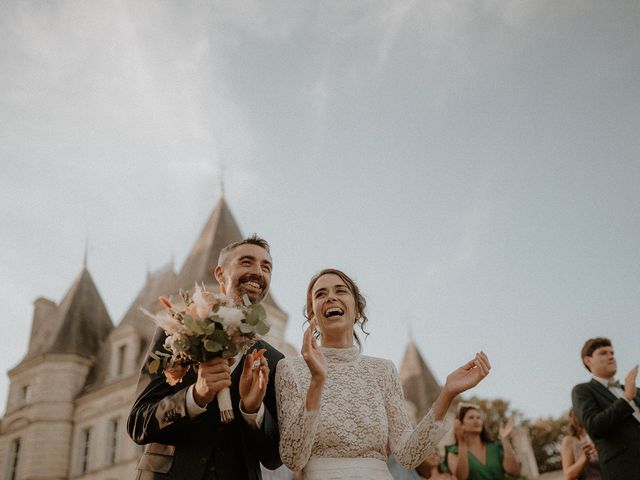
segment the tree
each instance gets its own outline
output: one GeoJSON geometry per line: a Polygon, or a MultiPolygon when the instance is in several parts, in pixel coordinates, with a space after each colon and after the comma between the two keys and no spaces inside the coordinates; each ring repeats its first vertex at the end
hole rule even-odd
{"type": "Polygon", "coordinates": [[[557,419],[551,417],[535,419],[534,421],[524,420],[523,425],[528,427],[533,450],[540,473],[557,470],[561,468],[560,448],[562,438],[566,434],[566,430],[569,424],[569,420],[567,416],[563,416],[557,419]]]}
{"type": "Polygon", "coordinates": [[[505,421],[511,416],[515,416],[517,423],[522,422],[522,414],[517,410],[510,407],[509,401],[500,398],[492,399],[483,399],[473,396],[466,400],[462,400],[454,401],[453,407],[457,412],[458,403],[467,403],[477,405],[484,414],[484,423],[487,429],[493,438],[497,439],[500,424],[505,421]]]}

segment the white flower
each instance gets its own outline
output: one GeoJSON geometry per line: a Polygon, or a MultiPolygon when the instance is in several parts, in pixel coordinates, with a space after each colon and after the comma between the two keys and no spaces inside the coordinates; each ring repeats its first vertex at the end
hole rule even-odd
{"type": "Polygon", "coordinates": [[[175,359],[186,355],[189,344],[188,336],[186,336],[179,334],[174,334],[172,335],[168,335],[163,345],[166,350],[172,353],[175,359]]]}
{"type": "Polygon", "coordinates": [[[227,331],[234,327],[239,328],[244,318],[244,313],[240,309],[236,308],[228,307],[224,306],[220,306],[217,312],[216,312],[218,316],[222,318],[224,327],[227,331]]]}
{"type": "Polygon", "coordinates": [[[195,288],[195,292],[192,297],[196,312],[197,316],[201,319],[207,319],[210,309],[209,303],[205,297],[203,293],[202,287],[196,284],[195,288]]]}
{"type": "Polygon", "coordinates": [[[177,335],[170,335],[166,337],[163,347],[164,345],[164,347],[167,351],[172,352],[174,351],[174,347],[177,340],[177,335]]]}
{"type": "Polygon", "coordinates": [[[161,328],[168,334],[170,335],[178,333],[184,333],[185,331],[184,325],[179,321],[172,317],[168,312],[164,310],[156,314],[152,314],[147,310],[142,307],[140,309],[144,314],[148,316],[161,328]]]}

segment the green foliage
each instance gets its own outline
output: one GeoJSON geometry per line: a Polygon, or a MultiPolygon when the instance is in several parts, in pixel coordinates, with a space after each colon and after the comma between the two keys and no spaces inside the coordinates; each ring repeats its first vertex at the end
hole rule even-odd
{"type": "Polygon", "coordinates": [[[557,419],[550,417],[537,419],[533,421],[525,420],[522,424],[528,427],[531,442],[540,473],[550,472],[561,468],[560,447],[562,439],[569,424],[569,418],[564,416],[557,419]]]}
{"type": "Polygon", "coordinates": [[[151,361],[148,366],[148,369],[151,374],[158,372],[160,365],[160,359],[155,359],[151,361]]]}
{"type": "Polygon", "coordinates": [[[506,421],[510,416],[515,416],[516,423],[520,422],[522,418],[522,414],[517,410],[511,408],[509,402],[501,398],[491,399],[482,399],[474,396],[464,400],[455,399],[453,407],[457,413],[457,407],[460,402],[465,403],[476,404],[485,415],[484,422],[485,426],[493,439],[498,439],[499,427],[501,423],[506,421]]]}
{"type": "Polygon", "coordinates": [[[184,307],[172,304],[166,297],[159,298],[171,317],[168,321],[165,314],[153,314],[143,309],[144,313],[151,317],[165,332],[167,337],[162,350],[154,352],[147,367],[150,373],[159,373],[178,362],[184,365],[194,365],[216,357],[231,358],[254,343],[259,335],[266,335],[270,330],[265,309],[261,304],[252,304],[249,298],[245,295],[241,306],[230,304],[229,298],[208,292],[200,285],[196,285],[194,293],[180,291],[180,295],[184,303],[184,307]]]}

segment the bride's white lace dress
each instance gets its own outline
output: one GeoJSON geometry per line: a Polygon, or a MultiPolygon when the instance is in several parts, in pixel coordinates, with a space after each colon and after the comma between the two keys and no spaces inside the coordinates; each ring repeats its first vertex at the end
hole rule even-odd
{"type": "Polygon", "coordinates": [[[302,357],[287,357],[278,363],[276,374],[276,390],[280,436],[280,452],[283,463],[293,470],[304,469],[304,478],[341,479],[369,478],[374,480],[391,478],[386,466],[388,445],[399,463],[406,468],[413,468],[422,462],[427,454],[433,449],[450,427],[446,421],[436,421],[431,410],[414,429],[406,410],[399,376],[393,363],[388,360],[361,355],[358,346],[344,349],[321,348],[327,358],[328,370],[319,411],[307,411],[305,407],[307,390],[310,382],[310,373],[302,357]]]}

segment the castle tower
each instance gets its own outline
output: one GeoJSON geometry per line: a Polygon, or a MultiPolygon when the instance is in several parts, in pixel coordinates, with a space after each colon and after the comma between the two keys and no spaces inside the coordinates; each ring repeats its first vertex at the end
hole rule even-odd
{"type": "Polygon", "coordinates": [[[412,339],[410,339],[406,348],[399,372],[401,381],[403,388],[405,399],[409,404],[410,408],[415,410],[415,420],[420,420],[428,411],[437,398],[441,390],[440,386],[418,350],[412,339]]]}
{"type": "Polygon", "coordinates": [[[17,479],[64,479],[69,477],[69,463],[73,424],[74,399],[82,389],[98,348],[113,328],[112,322],[88,270],[84,266],[59,305],[42,297],[34,302],[34,313],[28,351],[24,358],[8,372],[10,382],[6,413],[2,420],[0,434],[0,464],[4,465],[4,478],[17,479]]]}
{"type": "MultiPolygon", "coordinates": [[[[173,262],[156,272],[149,273],[143,286],[115,329],[85,267],[59,305],[44,298],[36,300],[29,348],[25,358],[9,372],[10,388],[6,415],[1,419],[0,442],[0,475],[11,480],[53,480],[73,478],[77,480],[99,480],[134,477],[136,465],[142,450],[127,437],[125,423],[134,398],[139,371],[156,329],[155,324],[140,311],[140,306],[155,312],[161,308],[158,297],[164,295],[177,296],[180,289],[192,289],[195,282],[203,283],[214,292],[219,288],[213,274],[221,248],[243,237],[225,201],[221,197],[210,215],[179,272],[174,271],[173,262]]],[[[272,328],[266,340],[287,355],[295,354],[294,348],[283,341],[287,317],[269,294],[263,302],[272,328]]]]}

